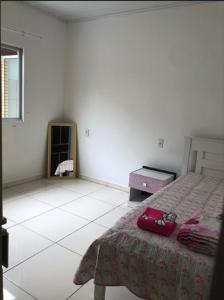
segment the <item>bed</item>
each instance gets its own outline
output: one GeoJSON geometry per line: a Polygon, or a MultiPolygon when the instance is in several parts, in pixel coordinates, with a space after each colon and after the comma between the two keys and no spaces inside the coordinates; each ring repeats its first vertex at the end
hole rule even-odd
{"type": "Polygon", "coordinates": [[[215,259],[212,257],[190,251],[176,240],[176,235],[180,225],[186,221],[197,208],[203,208],[208,212],[222,213],[224,197],[224,141],[222,140],[186,137],[182,174],[177,180],[144,201],[138,206],[129,212],[123,217],[111,228],[98,239],[92,243],[85,254],[75,275],[74,284],[83,284],[93,278],[95,283],[94,300],[104,300],[106,286],[125,286],[133,293],[141,298],[149,300],[207,300],[209,296],[210,284],[211,284],[215,259]],[[139,229],[136,224],[136,220],[147,206],[177,213],[177,227],[174,233],[168,238],[139,229]]]}

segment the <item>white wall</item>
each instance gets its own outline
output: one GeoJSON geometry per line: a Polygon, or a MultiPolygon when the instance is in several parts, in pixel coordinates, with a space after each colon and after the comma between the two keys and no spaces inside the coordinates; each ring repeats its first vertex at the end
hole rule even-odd
{"type": "Polygon", "coordinates": [[[62,23],[31,8],[22,3],[3,1],[2,6],[2,27],[8,26],[42,35],[42,40],[29,37],[23,37],[15,33],[2,31],[2,42],[25,48],[25,122],[3,122],[3,179],[5,183],[44,174],[46,170],[46,158],[47,124],[50,120],[63,118],[63,108],[67,120],[76,121],[78,125],[78,143],[80,174],[121,185],[127,185],[129,172],[145,164],[180,171],[184,145],[184,135],[191,135],[224,138],[224,118],[224,3],[208,3],[192,6],[173,8],[130,15],[105,18],[100,20],[69,25],[69,35],[67,48],[67,25],[62,23]],[[160,137],[165,139],[164,149],[157,148],[157,142],[160,137]],[[90,138],[84,136],[84,128],[90,128],[90,138]],[[64,91],[64,75],[66,75],[66,87],[64,91]],[[67,54],[66,69],[64,63],[67,54]]]}
{"type": "Polygon", "coordinates": [[[67,30],[66,25],[27,6],[18,1],[14,2],[3,1],[1,4],[1,22],[2,28],[6,26],[33,33],[43,36],[42,40],[31,37],[22,37],[21,35],[7,31],[2,30],[2,42],[24,48],[24,58],[25,92],[24,99],[25,121],[21,122],[3,121],[3,179],[4,183],[12,182],[46,173],[47,141],[47,125],[50,120],[55,119],[60,120],[63,115],[64,69],[66,41],[67,39],[67,30]]]}
{"type": "Polygon", "coordinates": [[[123,16],[112,17],[95,21],[73,24],[69,26],[69,41],[66,74],[66,97],[65,107],[66,117],[77,122],[78,126],[78,138],[80,173],[87,176],[122,185],[127,185],[129,172],[145,164],[180,171],[184,146],[184,135],[224,138],[224,3],[210,3],[192,6],[180,7],[123,16]],[[164,149],[157,148],[157,142],[160,137],[165,139],[164,149]],[[90,138],[84,137],[84,128],[90,128],[90,138]]]}

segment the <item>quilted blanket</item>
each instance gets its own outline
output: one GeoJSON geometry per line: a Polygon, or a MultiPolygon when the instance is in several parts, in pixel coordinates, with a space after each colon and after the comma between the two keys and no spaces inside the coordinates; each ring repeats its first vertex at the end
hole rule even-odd
{"type": "Polygon", "coordinates": [[[193,252],[177,241],[177,234],[181,224],[187,221],[198,208],[204,208],[206,212],[211,213],[216,212],[221,214],[224,198],[224,180],[216,178],[192,174],[188,175],[179,177],[177,180],[144,201],[138,206],[129,212],[123,217],[110,229],[98,239],[92,243],[85,254],[77,271],[74,280],[74,284],[83,284],[93,278],[95,283],[99,285],[110,286],[125,286],[136,295],[144,299],[151,300],[208,300],[209,292],[215,260],[215,258],[193,252]],[[167,211],[171,211],[177,214],[177,227],[170,237],[161,236],[155,233],[148,232],[140,229],[136,223],[138,217],[148,206],[167,211]]]}

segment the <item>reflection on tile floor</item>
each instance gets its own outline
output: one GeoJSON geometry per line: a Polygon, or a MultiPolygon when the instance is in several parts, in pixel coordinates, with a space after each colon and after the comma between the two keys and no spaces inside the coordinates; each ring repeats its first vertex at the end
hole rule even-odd
{"type": "MultiPolygon", "coordinates": [[[[54,181],[42,179],[12,187],[4,190],[3,197],[4,216],[8,218],[8,223],[3,227],[8,228],[10,236],[10,247],[9,268],[4,270],[4,300],[64,300],[68,299],[75,300],[88,300],[93,299],[93,283],[89,282],[82,287],[73,285],[73,277],[81,259],[90,244],[102,234],[131,208],[127,208],[128,193],[91,182],[79,179],[64,181],[54,181]]],[[[135,300],[140,299],[121,287],[107,288],[106,300],[135,300]]]]}

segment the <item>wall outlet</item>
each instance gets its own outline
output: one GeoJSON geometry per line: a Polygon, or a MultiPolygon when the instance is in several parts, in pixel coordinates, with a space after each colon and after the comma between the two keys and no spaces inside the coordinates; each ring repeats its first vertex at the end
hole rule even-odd
{"type": "Polygon", "coordinates": [[[163,148],[164,146],[164,139],[160,138],[158,140],[158,146],[159,148],[163,148]]]}
{"type": "Polygon", "coordinates": [[[85,136],[88,137],[89,137],[89,135],[90,133],[88,128],[85,128],[85,136]]]}

